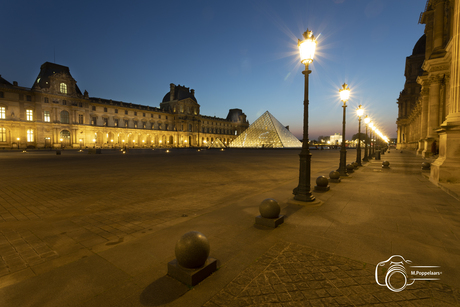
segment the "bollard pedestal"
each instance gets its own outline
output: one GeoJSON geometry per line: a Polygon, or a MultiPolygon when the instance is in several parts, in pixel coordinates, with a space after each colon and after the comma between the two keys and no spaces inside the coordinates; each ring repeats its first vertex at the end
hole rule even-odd
{"type": "Polygon", "coordinates": [[[189,286],[194,286],[201,282],[217,270],[217,260],[209,256],[205,263],[202,267],[194,269],[185,268],[179,265],[176,258],[168,263],[168,275],[181,282],[189,286]]]}
{"type": "Polygon", "coordinates": [[[284,222],[284,215],[280,215],[276,218],[265,218],[260,215],[255,218],[255,224],[258,225],[274,228],[275,228],[284,222]]]}

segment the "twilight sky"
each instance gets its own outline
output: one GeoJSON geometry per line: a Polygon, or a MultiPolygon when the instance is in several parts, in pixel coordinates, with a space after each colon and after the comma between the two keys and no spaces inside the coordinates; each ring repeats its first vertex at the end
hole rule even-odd
{"type": "Polygon", "coordinates": [[[382,132],[389,137],[396,137],[397,99],[404,85],[405,60],[424,31],[424,25],[418,24],[419,15],[424,9],[426,0],[224,0],[126,1],[56,1],[48,0],[36,1],[10,0],[3,2],[0,14],[2,37],[0,48],[0,75],[8,81],[18,81],[20,86],[31,87],[39,72],[40,65],[47,61],[68,66],[81,91],[88,90],[90,97],[98,97],[158,107],[171,82],[195,89],[195,96],[201,106],[201,114],[225,118],[230,108],[242,108],[251,124],[267,110],[298,137],[302,137],[304,78],[298,54],[297,40],[308,27],[318,39],[318,45],[310,76],[309,139],[317,139],[319,135],[331,135],[342,131],[342,109],[338,91],[345,81],[352,90],[347,109],[347,140],[357,131],[358,122],[355,110],[360,103],[382,132]]]}

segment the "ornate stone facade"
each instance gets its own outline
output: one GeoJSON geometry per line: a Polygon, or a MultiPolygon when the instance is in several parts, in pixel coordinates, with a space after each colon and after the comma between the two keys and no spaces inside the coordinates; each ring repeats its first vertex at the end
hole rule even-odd
{"type": "Polygon", "coordinates": [[[460,182],[460,42],[460,0],[427,0],[425,11],[421,14],[419,22],[425,25],[425,34],[426,38],[424,56],[421,66],[422,70],[416,77],[417,86],[413,85],[415,92],[411,97],[407,96],[406,89],[407,84],[413,84],[413,78],[415,74],[408,77],[407,70],[408,62],[418,66],[418,62],[408,56],[406,63],[406,85],[398,100],[399,112],[397,123],[398,127],[398,137],[397,146],[401,149],[414,149],[419,156],[428,157],[433,155],[436,159],[432,164],[430,178],[433,183],[444,182],[460,182]]]}
{"type": "Polygon", "coordinates": [[[42,65],[39,74],[31,88],[21,87],[16,82],[12,84],[0,76],[0,148],[83,148],[152,147],[173,147],[210,146],[214,140],[218,139],[227,145],[250,125],[241,109],[231,109],[226,119],[201,115],[200,108],[192,90],[183,86],[171,84],[170,91],[165,96],[159,108],[112,100],[90,97],[86,91],[82,94],[71,74],[68,67],[47,62],[42,65]]]}

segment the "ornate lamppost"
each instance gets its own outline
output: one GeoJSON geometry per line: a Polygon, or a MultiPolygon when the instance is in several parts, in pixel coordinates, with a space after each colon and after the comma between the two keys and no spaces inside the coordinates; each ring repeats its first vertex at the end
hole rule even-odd
{"type": "Polygon", "coordinates": [[[373,148],[374,141],[375,135],[374,131],[373,133],[374,128],[374,124],[371,122],[369,123],[370,133],[370,137],[371,143],[369,149],[369,158],[373,159],[372,158],[374,157],[373,148]]]}
{"type": "Polygon", "coordinates": [[[341,101],[343,102],[343,118],[342,137],[342,141],[340,153],[340,162],[338,170],[337,170],[340,174],[340,176],[348,176],[347,170],[346,167],[346,156],[345,135],[346,113],[346,107],[347,107],[346,103],[348,100],[350,93],[350,89],[349,89],[347,84],[345,82],[339,92],[340,94],[341,101]]]}
{"type": "Polygon", "coordinates": [[[358,129],[358,135],[357,154],[356,161],[358,164],[358,166],[362,166],[361,159],[361,148],[360,144],[361,140],[361,118],[364,112],[364,110],[360,104],[357,110],[358,120],[359,124],[358,129]]]}
{"type": "Polygon", "coordinates": [[[370,121],[370,119],[366,114],[364,121],[366,128],[366,133],[365,148],[364,157],[362,161],[365,162],[369,162],[368,155],[369,138],[368,137],[368,125],[370,121]]]}
{"type": "Polygon", "coordinates": [[[304,96],[304,111],[303,134],[303,140],[301,153],[299,155],[300,159],[299,174],[299,183],[293,192],[295,200],[310,202],[315,200],[315,197],[312,195],[310,187],[311,163],[311,155],[309,150],[308,127],[308,106],[309,102],[308,97],[309,74],[311,73],[309,66],[313,61],[313,59],[317,42],[311,31],[308,30],[303,33],[304,40],[298,40],[298,45],[301,59],[301,63],[305,65],[305,69],[302,73],[305,75],[304,96]]]}

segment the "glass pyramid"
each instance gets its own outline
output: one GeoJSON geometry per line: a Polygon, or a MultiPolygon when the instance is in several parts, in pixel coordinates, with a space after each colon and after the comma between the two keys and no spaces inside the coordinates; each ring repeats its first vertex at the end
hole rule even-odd
{"type": "Polygon", "coordinates": [[[226,148],[226,147],[223,143],[219,138],[216,138],[208,148],[226,148]]]}
{"type": "Polygon", "coordinates": [[[302,143],[288,130],[271,114],[267,111],[255,121],[230,144],[229,147],[238,148],[298,148],[302,147],[302,143]]]}

